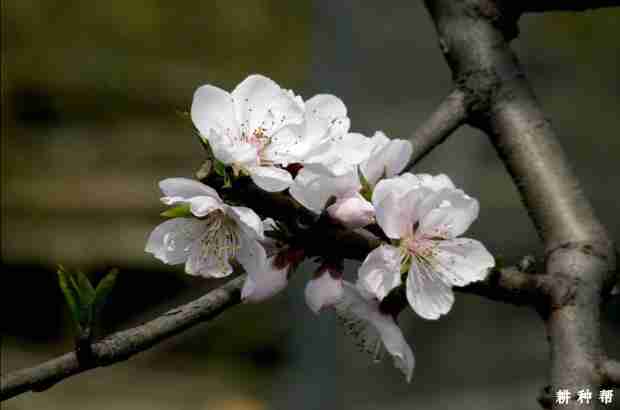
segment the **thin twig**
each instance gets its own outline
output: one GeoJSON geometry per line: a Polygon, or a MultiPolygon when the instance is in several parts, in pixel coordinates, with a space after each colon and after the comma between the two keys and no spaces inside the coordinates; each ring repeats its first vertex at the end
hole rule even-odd
{"type": "Polygon", "coordinates": [[[161,342],[199,323],[211,320],[225,310],[240,302],[240,291],[245,278],[245,274],[232,280],[194,301],[169,311],[155,319],[142,325],[126,330],[115,333],[91,345],[95,361],[84,364],[80,363],[75,352],[68,353],[33,367],[11,373],[1,378],[0,402],[28,391],[42,391],[67,378],[93,368],[109,365],[126,360],[138,353],[144,351],[161,342]]]}
{"type": "Polygon", "coordinates": [[[448,136],[458,128],[464,121],[466,117],[466,113],[465,94],[460,90],[456,89],[449,94],[440,104],[437,108],[414,133],[411,139],[413,150],[411,157],[404,171],[410,171],[417,162],[418,162],[434,148],[446,140],[448,136]]]}

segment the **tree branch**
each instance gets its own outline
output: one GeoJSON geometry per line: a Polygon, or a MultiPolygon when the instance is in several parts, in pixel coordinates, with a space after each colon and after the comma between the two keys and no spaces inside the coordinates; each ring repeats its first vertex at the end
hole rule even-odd
{"type": "Polygon", "coordinates": [[[1,378],[0,402],[28,391],[42,391],[67,378],[94,368],[109,365],[129,359],[133,355],[150,348],[160,342],[198,324],[212,319],[228,308],[240,303],[240,291],[245,278],[245,274],[232,280],[194,301],[169,311],[155,319],[140,326],[115,333],[97,342],[92,345],[93,361],[89,363],[80,363],[75,352],[69,353],[36,366],[11,373],[1,378]]]}
{"type": "Polygon", "coordinates": [[[462,125],[466,117],[466,110],[465,95],[461,90],[457,89],[451,92],[441,103],[431,115],[414,133],[411,139],[413,150],[410,160],[405,168],[405,172],[410,171],[417,162],[418,162],[434,148],[446,140],[449,135],[462,125]]]}
{"type": "Polygon", "coordinates": [[[608,359],[603,364],[601,368],[601,372],[603,376],[603,385],[609,387],[613,387],[620,388],[620,361],[608,359]]]}
{"type": "Polygon", "coordinates": [[[531,306],[538,307],[544,305],[548,295],[550,286],[547,276],[543,275],[526,273],[519,270],[515,267],[509,267],[500,269],[493,269],[484,281],[475,282],[463,287],[455,287],[454,290],[458,292],[478,295],[494,301],[499,301],[519,306],[531,306]]]}
{"type": "MultiPolygon", "coordinates": [[[[594,214],[592,207],[583,193],[552,128],[541,109],[507,41],[516,35],[516,21],[511,20],[514,5],[504,1],[482,0],[453,1],[449,0],[425,0],[435,23],[445,57],[452,70],[457,85],[471,102],[468,123],[486,132],[490,137],[517,186],[530,215],[545,246],[547,257],[546,269],[548,280],[553,283],[547,308],[540,310],[546,322],[551,346],[551,384],[554,389],[568,389],[575,392],[584,386],[599,387],[602,379],[597,369],[603,356],[600,332],[600,296],[604,287],[612,280],[615,269],[615,254],[612,243],[606,231],[594,214]]],[[[568,410],[580,408],[576,402],[561,408],[568,410]]]]}

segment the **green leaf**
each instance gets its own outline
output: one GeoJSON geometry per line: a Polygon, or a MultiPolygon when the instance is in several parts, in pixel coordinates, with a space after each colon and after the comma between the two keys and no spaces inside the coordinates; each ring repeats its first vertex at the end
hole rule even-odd
{"type": "Polygon", "coordinates": [[[362,189],[361,187],[360,193],[366,200],[371,201],[372,201],[372,196],[373,188],[363,173],[359,165],[358,166],[358,176],[362,189]]]}
{"type": "Polygon", "coordinates": [[[225,164],[220,161],[216,159],[214,159],[214,169],[217,174],[222,177],[225,177],[226,175],[226,168],[225,164]]]}
{"type": "Polygon", "coordinates": [[[94,288],[91,283],[87,276],[82,272],[78,270],[72,275],[76,280],[82,306],[85,305],[91,305],[95,292],[94,288]]]}
{"type": "Polygon", "coordinates": [[[78,292],[74,281],[69,273],[60,265],[57,271],[59,285],[74,321],[74,322],[81,332],[81,317],[82,315],[78,292]]]}
{"type": "Polygon", "coordinates": [[[95,290],[95,294],[94,299],[92,305],[92,310],[93,318],[97,318],[100,314],[106,302],[109,295],[113,288],[114,288],[119,271],[119,270],[115,268],[110,270],[106,276],[101,280],[95,290]]]}
{"type": "Polygon", "coordinates": [[[165,211],[160,214],[162,216],[170,218],[181,217],[187,217],[192,216],[191,210],[190,208],[190,204],[183,204],[176,206],[165,211]]]}

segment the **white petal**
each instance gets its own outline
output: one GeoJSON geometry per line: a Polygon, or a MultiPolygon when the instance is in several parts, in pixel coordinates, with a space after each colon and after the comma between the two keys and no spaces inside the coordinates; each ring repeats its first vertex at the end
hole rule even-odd
{"type": "Polygon", "coordinates": [[[289,267],[278,269],[273,266],[274,258],[268,258],[262,269],[254,271],[249,271],[241,293],[241,298],[243,302],[260,302],[270,298],[285,288],[288,283],[288,278],[289,267]]]}
{"type": "Polygon", "coordinates": [[[206,196],[211,197],[221,202],[220,197],[214,189],[198,181],[186,178],[170,178],[160,181],[159,186],[161,190],[166,197],[180,197],[188,199],[198,196],[206,196]]]}
{"type": "Polygon", "coordinates": [[[289,172],[283,169],[269,166],[264,167],[262,166],[248,168],[252,180],[257,186],[266,191],[271,192],[279,192],[285,190],[292,184],[293,180],[289,172]]]}
{"type": "Polygon", "coordinates": [[[423,318],[431,320],[438,319],[440,316],[449,312],[454,302],[454,295],[450,286],[445,283],[436,273],[431,270],[428,265],[413,260],[410,269],[407,280],[406,293],[408,302],[416,313],[423,318]]]}
{"type": "Polygon", "coordinates": [[[308,282],[305,289],[305,297],[308,307],[317,315],[323,307],[330,307],[336,304],[342,297],[343,291],[342,278],[333,278],[329,271],[325,270],[318,278],[314,278],[309,281],[308,282]]]}
{"type": "Polygon", "coordinates": [[[337,220],[345,226],[352,229],[361,228],[371,224],[374,220],[375,211],[373,206],[358,193],[339,199],[333,204],[328,207],[327,211],[331,217],[337,220]]]}
{"type": "Polygon", "coordinates": [[[405,173],[399,176],[383,179],[377,183],[373,191],[373,204],[377,204],[383,200],[388,194],[394,194],[398,196],[406,195],[410,190],[416,187],[421,187],[432,192],[439,191],[445,188],[454,188],[452,181],[445,174],[440,174],[436,176],[432,176],[428,174],[417,174],[405,173]]]}
{"type": "Polygon", "coordinates": [[[205,228],[204,222],[193,218],[174,218],[166,221],[156,227],[150,234],[146,244],[145,251],[154,255],[155,257],[163,262],[171,265],[183,263],[187,260],[190,250],[191,244],[201,236],[205,228]]]}
{"type": "Polygon", "coordinates": [[[222,209],[223,203],[212,197],[206,196],[198,196],[190,199],[189,202],[191,211],[193,215],[200,218],[205,216],[215,210],[222,209]]]}
{"type": "Polygon", "coordinates": [[[413,231],[413,225],[420,219],[419,214],[419,206],[429,194],[430,190],[419,187],[413,187],[406,195],[402,196],[394,194],[388,194],[382,201],[377,204],[373,194],[373,203],[375,206],[376,218],[377,222],[387,236],[392,239],[399,239],[411,234],[413,231]]]}
{"type": "Polygon", "coordinates": [[[258,215],[250,208],[239,206],[234,207],[230,206],[225,206],[225,213],[235,220],[240,228],[246,236],[260,240],[264,239],[264,232],[263,223],[258,215]]]}
{"type": "Polygon", "coordinates": [[[401,270],[402,256],[399,249],[390,245],[381,245],[369,253],[358,270],[358,286],[373,295],[378,299],[381,300],[394,288],[401,284],[401,270]]]}
{"type": "Polygon", "coordinates": [[[374,145],[372,140],[359,133],[349,133],[342,136],[334,138],[331,145],[327,151],[319,155],[308,158],[304,165],[315,172],[333,176],[340,176],[356,170],[358,165],[369,158],[374,145]]]}
{"type": "Polygon", "coordinates": [[[428,174],[414,174],[416,175],[408,174],[415,178],[419,184],[423,186],[431,189],[434,191],[439,191],[447,188],[452,189],[456,189],[455,185],[447,175],[443,174],[439,174],[435,176],[428,174]]]}
{"type": "Polygon", "coordinates": [[[364,175],[371,185],[375,185],[379,180],[383,176],[390,178],[395,176],[402,171],[408,162],[412,152],[412,146],[409,141],[398,139],[390,140],[381,132],[379,131],[371,138],[376,141],[376,145],[371,154],[369,159],[363,162],[361,168],[364,175]]]}
{"type": "Polygon", "coordinates": [[[241,129],[246,131],[246,134],[251,134],[260,127],[266,134],[270,135],[286,125],[300,123],[303,119],[303,108],[292,94],[285,91],[277,84],[269,78],[259,75],[250,75],[235,88],[232,93],[234,99],[236,115],[240,122],[241,129]]]}
{"type": "Polygon", "coordinates": [[[343,285],[343,296],[341,302],[335,306],[339,316],[343,321],[348,331],[355,339],[356,344],[368,353],[373,354],[377,360],[380,352],[381,343],[394,359],[394,365],[404,373],[407,381],[410,382],[415,365],[414,353],[404,338],[400,329],[391,315],[380,312],[377,300],[365,298],[355,286],[345,281],[343,285]]]}
{"type": "Polygon", "coordinates": [[[490,268],[495,266],[494,258],[487,250],[482,243],[472,239],[464,238],[455,238],[457,239],[434,241],[436,245],[433,255],[433,268],[442,278],[445,282],[454,286],[464,286],[472,282],[483,280],[488,275],[490,268]]]}
{"type": "Polygon", "coordinates": [[[236,259],[243,267],[249,276],[254,275],[264,270],[267,259],[265,250],[261,244],[256,240],[252,238],[242,236],[240,239],[239,250],[236,255],[236,259]]]}
{"type": "Polygon", "coordinates": [[[347,115],[347,109],[343,102],[337,97],[329,94],[319,94],[306,101],[306,134],[307,138],[314,140],[346,134],[350,124],[347,115]]]}
{"type": "Polygon", "coordinates": [[[333,177],[313,172],[308,169],[304,168],[299,171],[289,191],[292,197],[308,209],[318,214],[322,212],[329,198],[333,196],[337,197],[342,197],[351,192],[357,192],[361,188],[357,174],[354,172],[338,177],[333,177]]]}
{"type": "Polygon", "coordinates": [[[201,135],[207,138],[212,134],[212,130],[217,134],[224,136],[230,140],[238,138],[238,125],[235,116],[234,107],[231,95],[227,92],[217,87],[210,85],[205,85],[198,88],[194,94],[191,109],[191,117],[194,124],[199,131],[201,135]]]}
{"type": "Polygon", "coordinates": [[[468,196],[462,190],[444,189],[429,197],[419,206],[420,224],[419,230],[417,235],[422,235],[428,237],[453,238],[458,236],[464,233],[478,216],[479,210],[479,204],[477,200],[468,196]]]}

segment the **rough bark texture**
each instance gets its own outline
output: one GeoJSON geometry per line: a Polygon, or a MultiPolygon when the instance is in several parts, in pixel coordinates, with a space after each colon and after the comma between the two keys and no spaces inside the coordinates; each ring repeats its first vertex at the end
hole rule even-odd
{"type": "Polygon", "coordinates": [[[60,381],[69,377],[97,367],[105,366],[129,359],[130,357],[155,345],[160,342],[202,322],[210,320],[228,308],[240,303],[240,290],[246,275],[243,275],[210,292],[206,295],[192,302],[169,311],[155,319],[140,326],[113,334],[92,345],[93,358],[86,363],[80,362],[75,352],[68,353],[34,367],[15,372],[2,377],[0,395],[0,400],[4,400],[28,391],[43,391],[60,381]]]}
{"type": "MultiPolygon", "coordinates": [[[[427,0],[426,5],[436,25],[442,50],[452,71],[455,83],[464,93],[469,110],[468,123],[488,134],[511,175],[543,242],[546,253],[546,276],[553,286],[546,287],[549,302],[540,311],[547,324],[551,353],[551,390],[568,389],[574,392],[587,387],[595,391],[602,385],[603,377],[599,370],[604,357],[600,338],[600,308],[602,292],[610,286],[615,268],[615,254],[611,240],[596,217],[588,200],[584,195],[549,122],[545,117],[509,44],[517,32],[512,10],[502,9],[500,4],[490,0],[427,0]]],[[[585,408],[574,401],[563,409],[585,408]]]]}
{"type": "MultiPolygon", "coordinates": [[[[616,270],[614,245],[583,193],[551,126],[542,111],[508,42],[517,35],[517,17],[525,11],[579,10],[617,5],[616,1],[562,1],[558,0],[514,2],[503,0],[426,0],[426,5],[436,25],[440,46],[453,73],[455,89],[415,133],[410,166],[443,141],[464,122],[487,132],[513,179],[543,242],[546,256],[545,273],[534,274],[515,268],[495,269],[486,280],[456,290],[510,303],[535,307],[546,322],[551,356],[550,384],[539,401],[545,407],[572,410],[597,407],[596,399],[589,405],[572,402],[567,405],[555,404],[553,393],[559,389],[576,390],[620,386],[620,362],[606,358],[602,348],[600,326],[600,307],[612,287],[616,270]]],[[[2,377],[0,399],[4,400],[27,391],[41,391],[66,378],[92,368],[122,361],[194,325],[211,319],[227,308],[239,303],[243,276],[231,281],[201,298],[171,311],[141,326],[114,334],[92,345],[93,357],[88,363],[80,362],[75,353],[70,353],[37,366],[2,377]]],[[[323,216],[311,214],[285,194],[267,194],[246,181],[238,183],[234,191],[221,192],[227,200],[241,202],[253,208],[264,217],[270,216],[282,220],[295,235],[296,245],[304,248],[307,256],[337,256],[361,260],[380,242],[377,238],[334,225],[323,216]]],[[[402,305],[397,292],[388,300],[396,305],[402,305]]]]}

